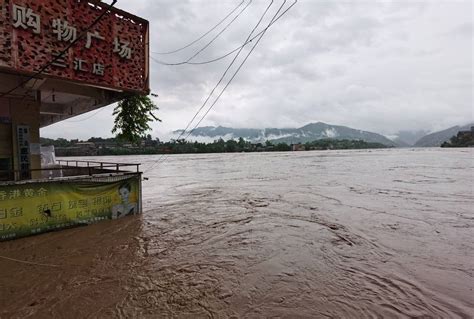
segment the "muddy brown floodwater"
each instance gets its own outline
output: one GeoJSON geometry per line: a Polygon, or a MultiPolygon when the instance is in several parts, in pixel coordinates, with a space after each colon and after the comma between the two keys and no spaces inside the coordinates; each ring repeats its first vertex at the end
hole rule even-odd
{"type": "Polygon", "coordinates": [[[0,243],[0,318],[154,318],[165,317],[188,318],[254,318],[271,317],[294,318],[401,318],[405,317],[442,318],[472,318],[474,311],[474,181],[474,149],[392,149],[372,151],[337,151],[233,154],[171,155],[161,164],[152,166],[157,156],[116,157],[100,158],[105,161],[141,162],[149,180],[143,182],[144,213],[140,216],[0,243]]]}

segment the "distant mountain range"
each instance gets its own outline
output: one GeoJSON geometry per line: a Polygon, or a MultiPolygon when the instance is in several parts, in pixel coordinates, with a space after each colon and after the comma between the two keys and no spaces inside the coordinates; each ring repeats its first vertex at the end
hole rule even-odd
{"type": "MultiPolygon", "coordinates": [[[[469,130],[474,123],[462,126],[456,126],[440,131],[427,134],[429,131],[400,131],[392,137],[390,139],[380,134],[351,128],[344,126],[333,125],[320,122],[311,123],[299,128],[267,128],[263,129],[243,128],[239,129],[219,126],[217,127],[209,126],[196,128],[190,136],[193,139],[212,141],[221,138],[225,140],[243,138],[248,141],[256,143],[268,140],[274,143],[285,143],[290,144],[310,142],[316,140],[328,138],[355,140],[362,140],[366,142],[380,143],[388,146],[403,147],[437,147],[462,130],[469,130]]],[[[172,132],[177,135],[183,131],[182,130],[172,132]]]]}
{"type": "Polygon", "coordinates": [[[457,135],[458,131],[470,130],[471,126],[474,126],[474,123],[472,123],[462,126],[454,126],[445,130],[440,131],[436,132],[426,135],[418,140],[414,145],[416,147],[436,147],[440,146],[443,142],[448,141],[451,137],[457,135]]]}
{"type": "MultiPolygon", "coordinates": [[[[225,140],[243,138],[246,140],[254,142],[262,142],[268,140],[274,143],[285,143],[289,144],[296,143],[303,143],[326,138],[357,140],[361,140],[374,143],[380,143],[389,146],[398,146],[395,142],[382,135],[375,133],[351,128],[344,126],[333,125],[319,122],[306,125],[300,128],[292,128],[280,129],[276,128],[256,129],[247,128],[237,129],[219,126],[215,127],[209,126],[196,128],[190,136],[193,139],[204,138],[217,139],[222,138],[225,140]]],[[[179,135],[183,130],[179,130],[172,132],[179,135]]]]}

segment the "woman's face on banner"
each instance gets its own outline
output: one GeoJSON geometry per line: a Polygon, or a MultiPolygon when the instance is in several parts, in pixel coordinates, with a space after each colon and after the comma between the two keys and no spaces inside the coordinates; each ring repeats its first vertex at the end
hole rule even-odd
{"type": "Polygon", "coordinates": [[[122,201],[127,202],[128,202],[129,198],[130,192],[127,188],[124,187],[119,189],[119,193],[122,199],[122,201]]]}

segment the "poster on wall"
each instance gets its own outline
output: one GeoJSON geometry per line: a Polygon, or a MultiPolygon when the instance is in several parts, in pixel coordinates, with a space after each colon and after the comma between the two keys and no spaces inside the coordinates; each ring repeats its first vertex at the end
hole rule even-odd
{"type": "Polygon", "coordinates": [[[92,223],[107,219],[114,219],[139,213],[140,207],[139,193],[140,181],[138,174],[121,181],[109,182],[74,181],[62,182],[27,183],[20,185],[8,185],[0,186],[0,241],[86,224],[92,223]]]}

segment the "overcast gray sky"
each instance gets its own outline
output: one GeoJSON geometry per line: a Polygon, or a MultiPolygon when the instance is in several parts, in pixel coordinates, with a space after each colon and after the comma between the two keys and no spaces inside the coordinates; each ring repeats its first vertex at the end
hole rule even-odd
{"type": "MultiPolygon", "coordinates": [[[[300,0],[285,16],[271,27],[234,80],[200,126],[209,125],[241,128],[296,127],[318,121],[390,135],[400,130],[437,130],[473,121],[473,1],[338,1],[300,0]]],[[[199,37],[239,4],[241,0],[214,1],[137,0],[131,1],[119,0],[115,6],[150,20],[151,52],[169,51],[183,46],[199,37]]],[[[151,90],[160,96],[154,99],[160,108],[158,115],[164,122],[153,124],[152,136],[167,139],[170,131],[183,128],[201,105],[232,59],[231,56],[216,63],[201,65],[165,66],[151,61],[151,90]]],[[[112,105],[42,129],[42,136],[86,139],[92,136],[110,137],[113,124],[112,105]]],[[[234,23],[210,46],[192,61],[203,61],[217,57],[241,45],[268,5],[270,1],[254,0],[234,23]]],[[[193,55],[217,33],[219,29],[194,45],[178,53],[166,55],[151,54],[156,59],[169,62],[178,62],[193,55]]],[[[262,24],[266,24],[283,0],[276,0],[262,24]]]]}

